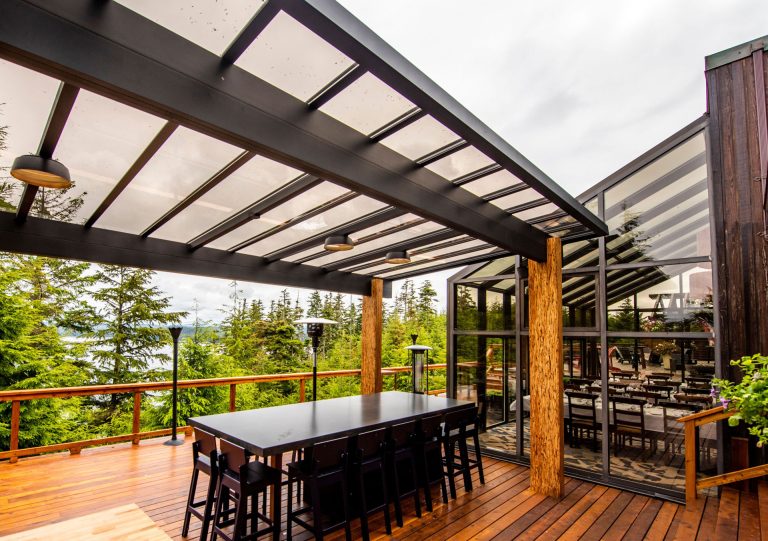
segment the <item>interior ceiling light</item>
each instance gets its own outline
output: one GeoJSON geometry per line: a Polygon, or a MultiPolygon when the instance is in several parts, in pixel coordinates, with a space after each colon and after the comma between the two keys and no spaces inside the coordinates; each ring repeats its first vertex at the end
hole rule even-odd
{"type": "Polygon", "coordinates": [[[354,246],[352,239],[347,235],[334,235],[326,238],[324,245],[325,250],[334,252],[339,251],[346,251],[351,250],[354,246]]]}
{"type": "Polygon", "coordinates": [[[16,158],[12,164],[11,175],[17,179],[31,185],[47,188],[64,189],[71,187],[71,181],[69,170],[64,165],[57,161],[52,159],[47,159],[37,155],[24,155],[16,158]]]}
{"type": "Polygon", "coordinates": [[[385,259],[385,263],[392,264],[403,264],[411,262],[411,258],[406,251],[391,251],[386,254],[385,259]]]}

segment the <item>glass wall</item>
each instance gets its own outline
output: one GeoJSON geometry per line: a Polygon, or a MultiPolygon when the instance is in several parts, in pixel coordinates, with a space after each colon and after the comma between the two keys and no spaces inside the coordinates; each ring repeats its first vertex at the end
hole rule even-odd
{"type": "MultiPolygon", "coordinates": [[[[568,473],[609,482],[623,487],[679,497],[684,489],[684,443],[677,418],[710,405],[709,389],[716,365],[713,274],[710,244],[710,216],[704,129],[676,139],[665,151],[639,158],[633,170],[611,177],[579,199],[609,225],[609,235],[599,239],[563,239],[563,421],[566,434],[566,466],[568,473]]],[[[481,444],[487,450],[526,462],[529,448],[529,406],[528,355],[528,309],[527,260],[508,257],[464,269],[449,281],[449,331],[455,396],[475,401],[486,410],[486,428],[481,444]]],[[[700,471],[709,473],[717,467],[714,427],[699,434],[698,460],[700,471]]]]}

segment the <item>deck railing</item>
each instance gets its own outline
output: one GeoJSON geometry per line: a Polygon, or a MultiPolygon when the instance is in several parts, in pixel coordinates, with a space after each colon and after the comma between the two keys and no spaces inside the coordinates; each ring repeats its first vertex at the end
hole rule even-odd
{"type": "Polygon", "coordinates": [[[686,504],[690,505],[696,502],[699,490],[768,475],[768,464],[739,470],[705,478],[697,479],[697,467],[696,428],[700,426],[726,419],[734,415],[735,411],[727,411],[721,406],[679,418],[677,421],[684,424],[685,448],[685,480],[686,504]]]}
{"type": "MultiPolygon", "coordinates": [[[[69,450],[71,454],[79,454],[83,448],[100,445],[131,441],[134,445],[138,445],[141,439],[164,436],[171,434],[171,429],[164,429],[141,432],[140,422],[142,393],[153,391],[167,391],[173,388],[173,381],[53,388],[12,390],[0,391],[0,402],[11,402],[10,451],[0,451],[0,460],[9,459],[11,463],[17,462],[18,458],[49,452],[69,450]],[[132,432],[127,434],[19,449],[19,441],[21,402],[31,400],[69,398],[79,396],[95,396],[113,394],[133,394],[132,432]]],[[[304,402],[306,398],[306,382],[312,380],[312,372],[291,373],[185,380],[178,381],[178,389],[229,386],[229,411],[236,411],[237,386],[243,384],[271,383],[285,381],[299,381],[299,401],[304,402]]],[[[316,373],[318,378],[360,377],[361,369],[348,370],[326,371],[316,373]]],[[[407,366],[382,368],[382,375],[394,377],[394,389],[398,388],[398,375],[412,370],[407,366]]],[[[446,364],[429,364],[428,370],[442,370],[446,368],[446,364]]],[[[181,433],[191,434],[191,427],[182,426],[177,430],[181,433]]],[[[430,394],[441,394],[445,390],[430,390],[430,394]]]]}

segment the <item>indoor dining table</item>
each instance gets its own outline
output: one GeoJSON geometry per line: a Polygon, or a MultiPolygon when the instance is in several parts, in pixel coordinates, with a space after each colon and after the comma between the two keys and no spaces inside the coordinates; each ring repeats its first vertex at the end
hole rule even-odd
{"type": "MultiPolygon", "coordinates": [[[[342,437],[346,437],[408,421],[473,407],[473,402],[419,394],[392,391],[330,399],[190,418],[188,424],[243,447],[256,456],[269,458],[271,467],[282,471],[282,453],[308,447],[314,444],[342,437]]],[[[273,539],[279,539],[281,531],[281,490],[271,490],[271,518],[274,524],[273,539]]]]}

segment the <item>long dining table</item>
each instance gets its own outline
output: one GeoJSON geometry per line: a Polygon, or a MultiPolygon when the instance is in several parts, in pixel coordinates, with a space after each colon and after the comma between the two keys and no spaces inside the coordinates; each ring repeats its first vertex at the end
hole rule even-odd
{"type": "MultiPolygon", "coordinates": [[[[473,407],[473,402],[434,396],[392,391],[387,392],[353,396],[190,418],[188,424],[243,447],[258,457],[269,457],[270,465],[277,470],[283,470],[282,458],[284,453],[308,447],[320,442],[350,436],[416,419],[473,407]]],[[[270,517],[274,523],[273,539],[278,540],[281,534],[281,490],[271,490],[270,517]]]]}

